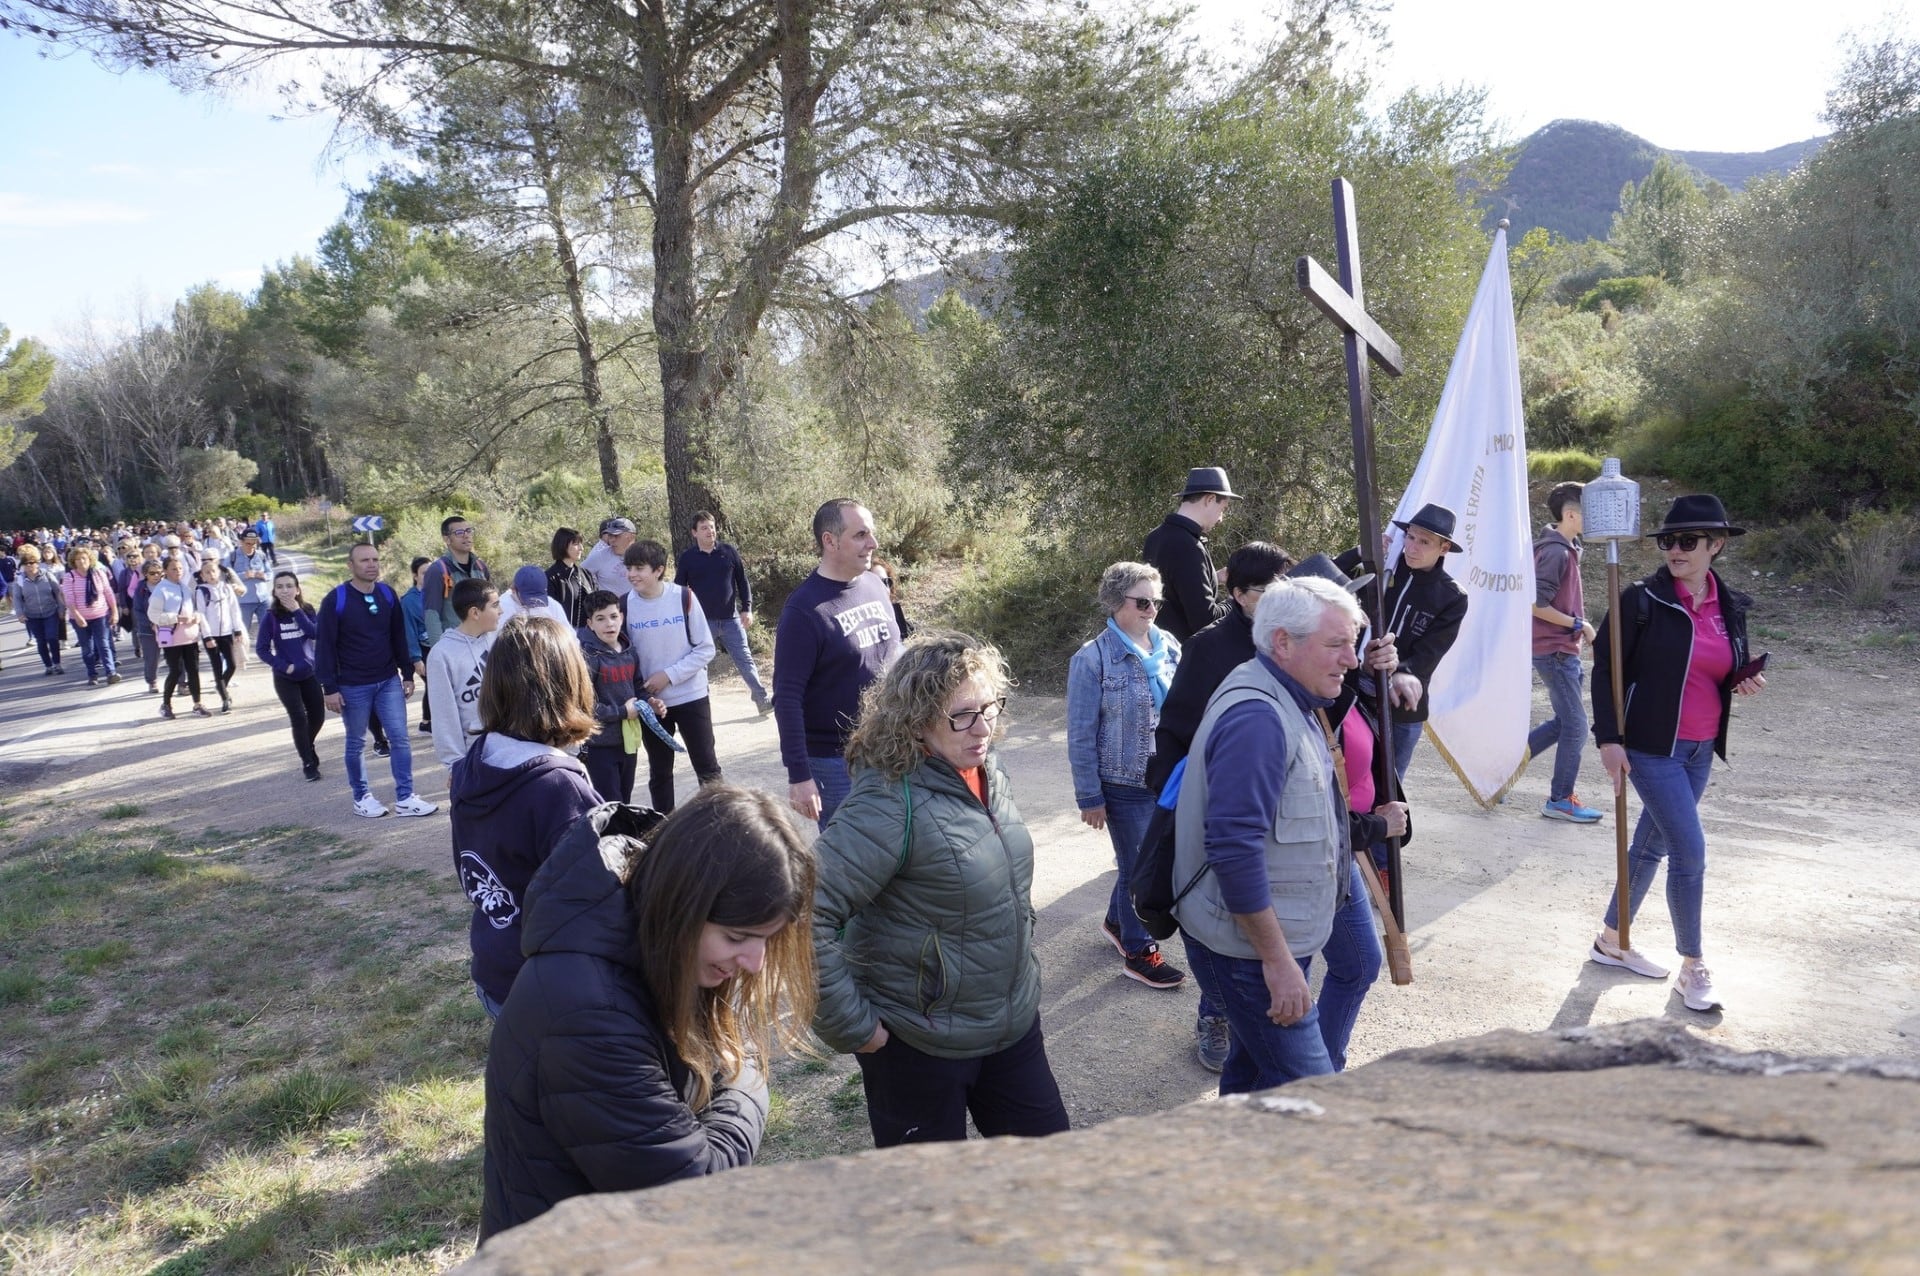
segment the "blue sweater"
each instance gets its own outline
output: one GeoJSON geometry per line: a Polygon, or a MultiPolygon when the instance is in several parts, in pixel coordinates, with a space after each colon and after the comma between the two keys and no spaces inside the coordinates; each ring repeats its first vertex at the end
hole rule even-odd
{"type": "Polygon", "coordinates": [[[709,620],[725,620],[740,612],[752,610],[752,597],[743,561],[734,545],[717,541],[714,551],[707,553],[694,544],[678,557],[675,581],[692,589],[709,620]]]}
{"type": "Polygon", "coordinates": [[[259,625],[255,645],[257,656],[279,677],[298,682],[315,676],[315,640],[318,630],[318,618],[310,607],[289,613],[283,612],[276,603],[259,625]]]}
{"type": "Polygon", "coordinates": [[[318,608],[315,665],[324,692],[332,695],[343,686],[377,685],[396,675],[406,682],[414,677],[402,611],[396,592],[381,582],[372,594],[364,594],[345,582],[328,593],[318,608]]]}
{"type": "Polygon", "coordinates": [[[792,785],[813,779],[808,757],[841,757],[856,720],[861,692],[884,672],[900,648],[893,608],[886,586],[870,571],[843,583],[823,576],[816,570],[785,602],[777,628],[773,695],[782,756],[792,785]]]}
{"type": "MultiPolygon", "coordinates": [[[[1208,785],[1205,830],[1208,860],[1218,878],[1222,899],[1232,913],[1258,913],[1272,906],[1272,897],[1265,856],[1266,835],[1274,826],[1281,792],[1269,784],[1232,783],[1208,785]]],[[[1209,777],[1284,775],[1289,744],[1277,712],[1265,701],[1250,701],[1228,708],[1214,725],[1204,754],[1209,777]]],[[[1334,702],[1311,694],[1263,654],[1255,655],[1308,716],[1334,702]]]]}

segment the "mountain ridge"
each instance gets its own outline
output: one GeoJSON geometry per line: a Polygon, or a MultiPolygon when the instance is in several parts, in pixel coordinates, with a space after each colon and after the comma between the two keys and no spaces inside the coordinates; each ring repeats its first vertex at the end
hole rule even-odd
{"type": "Polygon", "coordinates": [[[1663,147],[1615,125],[1590,120],[1560,119],[1546,124],[1516,145],[1512,167],[1503,185],[1482,199],[1488,228],[1504,216],[1510,221],[1509,238],[1515,241],[1537,225],[1571,240],[1607,237],[1624,183],[1644,181],[1659,156],[1673,157],[1700,177],[1738,191],[1757,176],[1790,171],[1816,152],[1825,142],[1825,137],[1804,139],[1760,152],[1686,151],[1663,147]]]}

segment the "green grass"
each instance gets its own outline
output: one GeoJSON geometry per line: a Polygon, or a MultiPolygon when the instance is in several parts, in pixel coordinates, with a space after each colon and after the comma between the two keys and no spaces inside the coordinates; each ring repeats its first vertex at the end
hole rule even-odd
{"type": "Polygon", "coordinates": [[[1585,482],[1598,477],[1602,466],[1602,458],[1596,454],[1578,449],[1530,451],[1528,455],[1528,471],[1530,480],[1551,482],[1572,481],[1585,482]]]}
{"type": "Polygon", "coordinates": [[[1869,648],[1908,651],[1920,645],[1920,632],[1913,630],[1879,630],[1867,635],[1863,644],[1869,648]]]}
{"type": "MultiPolygon", "coordinates": [[[[470,1256],[479,1217],[486,1021],[474,1001],[465,963],[467,909],[444,874],[382,864],[354,870],[362,848],[298,827],[189,838],[157,827],[48,821],[39,837],[0,835],[0,1165],[23,1167],[0,1191],[0,1270],[171,1273],[438,1273],[470,1256]]],[[[804,1159],[870,1147],[859,1075],[845,1058],[805,1058],[775,1063],[775,1100],[761,1161],[804,1159]]]]}
{"type": "Polygon", "coordinates": [[[390,869],[354,875],[341,892],[306,886],[291,865],[338,860],[336,839],[304,829],[187,839],[163,830],[122,826],[0,844],[0,1049],[0,1162],[29,1168],[0,1198],[0,1270],[118,1272],[436,1272],[468,1256],[478,1218],[485,1021],[472,999],[463,957],[466,912],[452,884],[428,872],[390,869]]]}
{"type": "Polygon", "coordinates": [[[144,813],[144,808],[136,804],[128,803],[116,803],[104,809],[101,813],[102,820],[116,820],[136,818],[144,813]]]}

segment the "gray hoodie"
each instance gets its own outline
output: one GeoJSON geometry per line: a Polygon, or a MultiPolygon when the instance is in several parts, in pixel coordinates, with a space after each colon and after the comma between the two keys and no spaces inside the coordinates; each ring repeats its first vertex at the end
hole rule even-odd
{"type": "Polygon", "coordinates": [[[426,682],[433,723],[432,735],[436,756],[449,767],[466,755],[469,742],[482,731],[478,701],[489,654],[498,630],[473,637],[454,627],[443,631],[428,655],[426,682]]]}

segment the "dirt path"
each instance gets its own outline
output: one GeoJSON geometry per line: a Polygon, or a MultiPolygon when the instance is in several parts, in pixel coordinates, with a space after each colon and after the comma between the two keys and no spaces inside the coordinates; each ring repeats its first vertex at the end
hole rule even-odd
{"type": "MultiPolygon", "coordinates": [[[[1920,884],[1903,807],[1918,773],[1904,730],[1920,707],[1908,660],[1893,674],[1829,671],[1775,640],[1771,690],[1736,709],[1732,767],[1717,767],[1705,807],[1710,850],[1705,933],[1725,1016],[1688,1013],[1667,985],[1603,970],[1583,960],[1613,873],[1612,820],[1589,829],[1539,819],[1548,768],[1535,767],[1498,811],[1479,812],[1427,744],[1417,752],[1408,785],[1421,825],[1406,869],[1417,981],[1408,989],[1379,984],[1367,1001],[1351,1047],[1354,1065],[1396,1050],[1502,1027],[1537,1029],[1664,1015],[1678,1017],[1730,1047],[1814,1054],[1920,1054],[1920,884]]],[[[304,783],[269,676],[256,665],[239,677],[231,716],[163,722],[138,675],[111,689],[88,690],[82,676],[43,678],[17,619],[0,618],[0,781],[40,797],[19,819],[90,820],[111,804],[129,803],[190,833],[292,824],[327,829],[366,847],[349,869],[443,867],[449,859],[447,818],[366,820],[351,813],[336,720],[320,737],[326,779],[304,783]]],[[[1107,838],[1080,825],[1072,804],[1060,699],[1020,696],[1003,754],[1039,850],[1035,901],[1047,988],[1043,1013],[1052,1055],[1077,1125],[1162,1108],[1212,1092],[1213,1080],[1190,1057],[1193,987],[1160,994],[1125,979],[1097,924],[1114,877],[1107,838]]],[[[758,719],[737,679],[716,681],[714,714],[723,764],[734,781],[783,792],[773,722],[758,719]]],[[[1637,945],[1657,957],[1672,951],[1664,904],[1656,894],[1636,931],[1637,945]]],[[[418,733],[413,734],[419,792],[444,803],[445,774],[418,733]]],[[[309,888],[348,867],[287,865],[289,889],[309,888]]],[[[1605,789],[1592,749],[1579,788],[1591,800],[1605,789]]],[[[376,794],[393,796],[386,761],[368,756],[376,794]]]]}

